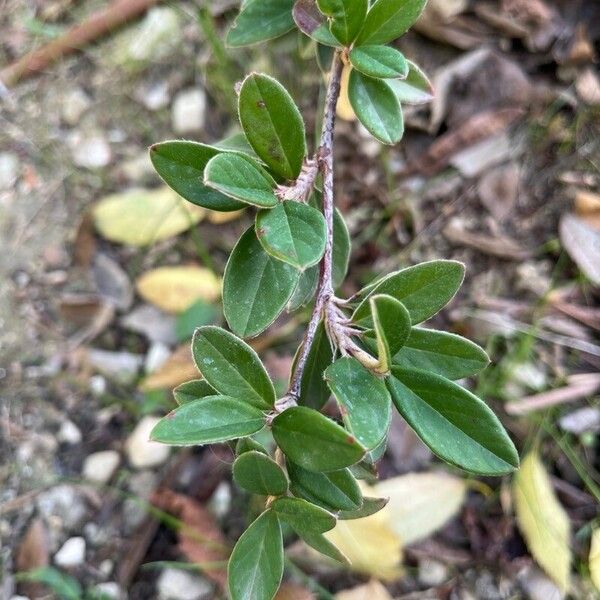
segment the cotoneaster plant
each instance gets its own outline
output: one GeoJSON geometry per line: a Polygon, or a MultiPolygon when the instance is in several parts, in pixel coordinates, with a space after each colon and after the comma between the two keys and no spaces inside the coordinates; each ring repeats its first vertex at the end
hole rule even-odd
{"type": "Polygon", "coordinates": [[[241,488],[264,497],[264,510],[237,541],[228,565],[229,589],[232,600],[271,600],[279,588],[284,568],[283,526],[318,551],[341,562],[346,559],[324,534],[340,519],[360,519],[383,508],[386,499],[364,497],[356,480],[374,472],[374,465],[384,452],[394,406],[427,446],[442,460],[474,474],[503,475],[519,467],[518,453],[501,424],[485,403],[455,382],[483,370],[489,361],[483,349],[461,337],[420,326],[452,300],[463,280],[465,266],[455,261],[435,260],[393,272],[372,283],[347,300],[335,295],[346,274],[351,245],[343,217],[334,206],[334,124],[342,80],[347,75],[348,99],[359,120],[374,137],[386,144],[396,144],[403,134],[402,104],[428,101],[432,87],[421,69],[388,44],[408,30],[423,10],[426,0],[245,0],[226,41],[232,46],[248,45],[281,36],[296,27],[314,40],[319,63],[326,66],[327,92],[319,147],[308,150],[303,118],[288,91],[268,74],[250,73],[239,87],[239,118],[243,134],[212,145],[187,141],[168,141],[151,147],[152,162],[164,181],[188,201],[215,211],[231,211],[250,206],[256,209],[255,224],[244,233],[231,253],[223,279],[223,311],[231,332],[212,326],[198,328],[192,342],[193,356],[202,378],[183,384],[173,392],[180,406],[157,423],[151,438],[165,444],[188,446],[237,441],[233,477],[241,488]],[[311,304],[311,318],[296,355],[287,392],[280,398],[256,352],[243,339],[259,335],[285,310],[292,311],[311,304]],[[336,421],[320,412],[332,394],[340,416],[336,421]],[[269,450],[253,437],[266,428],[275,442],[269,450]]]}

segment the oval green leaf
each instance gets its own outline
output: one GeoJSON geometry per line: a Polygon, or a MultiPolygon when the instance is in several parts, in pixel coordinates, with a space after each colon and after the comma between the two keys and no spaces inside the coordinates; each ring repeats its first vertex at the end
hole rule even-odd
{"type": "Polygon", "coordinates": [[[346,427],[367,450],[371,450],[377,447],[385,437],[391,422],[391,398],[384,382],[376,376],[353,357],[344,357],[339,359],[326,369],[325,378],[337,401],[346,427]]]}
{"type": "Polygon", "coordinates": [[[384,144],[392,145],[400,141],[404,132],[403,116],[400,103],[388,85],[383,80],[368,77],[353,68],[350,75],[348,92],[350,103],[358,119],[373,136],[384,144]]]}
{"type": "Polygon", "coordinates": [[[152,431],[150,436],[153,441],[179,446],[200,445],[221,442],[251,435],[263,428],[265,424],[265,417],[261,410],[241,400],[224,396],[212,396],[185,404],[174,410],[158,422],[152,431]]]}
{"type": "Polygon", "coordinates": [[[339,511],[338,516],[339,520],[352,520],[365,518],[378,512],[384,508],[389,502],[389,498],[380,498],[364,497],[362,505],[356,510],[339,511]]]}
{"type": "Polygon", "coordinates": [[[302,533],[298,532],[298,534],[305,543],[322,554],[334,560],[344,564],[349,565],[350,563],[349,559],[331,542],[322,534],[318,533],[302,533]]]}
{"type": "Polygon", "coordinates": [[[272,256],[301,270],[316,264],[320,261],[325,251],[327,228],[325,220],[322,214],[314,208],[305,204],[293,201],[284,201],[271,210],[259,211],[256,220],[256,234],[265,251],[272,256]]]}
{"type": "Polygon", "coordinates": [[[154,167],[165,183],[186,200],[204,208],[225,212],[238,210],[244,208],[244,204],[230,198],[208,187],[203,184],[204,170],[210,160],[223,151],[213,146],[190,141],[174,140],[155,144],[150,149],[150,157],[154,167]]]}
{"type": "Polygon", "coordinates": [[[194,360],[198,368],[207,382],[221,394],[238,398],[258,408],[267,409],[273,407],[276,397],[274,387],[260,359],[254,350],[244,342],[231,333],[214,326],[205,326],[197,329],[192,340],[192,351],[194,360]]]}
{"type": "Polygon", "coordinates": [[[307,269],[301,273],[298,284],[288,304],[287,309],[288,312],[293,312],[309,303],[314,296],[318,286],[319,270],[318,265],[307,269]]]}
{"type": "Polygon", "coordinates": [[[222,153],[211,159],[206,166],[204,174],[204,184],[208,187],[212,188],[227,196],[242,202],[262,208],[271,208],[277,205],[279,201],[274,191],[276,184],[275,180],[257,163],[250,158],[242,155],[230,153],[222,153]]]}
{"type": "Polygon", "coordinates": [[[489,358],[485,351],[473,342],[455,334],[415,327],[411,331],[410,335],[406,343],[393,357],[393,363],[404,368],[412,368],[434,373],[452,380],[456,380],[476,374],[485,368],[489,363],[489,358]]]}
{"type": "Polygon", "coordinates": [[[425,7],[427,0],[377,0],[371,7],[355,45],[358,46],[380,44],[385,44],[401,36],[415,23],[425,7]]]}
{"type": "Polygon", "coordinates": [[[347,46],[353,42],[362,28],[368,9],[368,0],[318,0],[317,3],[321,12],[329,18],[329,27],[331,32],[340,43],[347,46]]]}
{"type": "Polygon", "coordinates": [[[432,84],[423,71],[414,63],[408,60],[409,72],[405,79],[390,79],[385,81],[396,96],[401,104],[418,105],[429,103],[433,99],[434,89],[432,84]]]}
{"type": "Polygon", "coordinates": [[[291,483],[291,489],[294,494],[303,498],[328,510],[336,511],[343,510],[351,511],[359,509],[363,500],[362,493],[356,480],[348,468],[328,473],[316,473],[305,469],[288,460],[287,467],[291,483]]]}
{"type": "Polygon", "coordinates": [[[240,487],[253,494],[278,496],[286,493],[288,488],[288,483],[286,475],[278,464],[268,456],[259,451],[252,450],[243,453],[236,459],[233,465],[233,477],[235,481],[240,487]]]}
{"type": "Polygon", "coordinates": [[[409,73],[409,67],[408,62],[402,53],[393,47],[376,45],[374,46],[362,46],[352,49],[349,55],[350,61],[353,67],[365,75],[376,78],[387,79],[405,79],[409,73]]]}
{"type": "Polygon", "coordinates": [[[277,517],[273,511],[267,510],[255,520],[241,536],[233,549],[228,566],[228,582],[230,595],[232,600],[272,600],[280,585],[283,574],[284,564],[283,541],[280,523],[277,517]]]}
{"type": "Polygon", "coordinates": [[[357,463],[365,455],[365,448],[351,435],[343,428],[320,413],[307,407],[298,406],[286,410],[273,420],[272,432],[277,444],[290,460],[310,471],[321,472],[335,471],[357,463]]]}
{"type": "Polygon", "coordinates": [[[443,460],[473,473],[484,475],[502,475],[514,471],[519,465],[518,453],[497,417],[485,403],[471,393],[443,377],[426,372],[393,367],[388,384],[394,403],[401,414],[426,445],[443,460]]]}
{"type": "Polygon", "coordinates": [[[295,103],[285,88],[274,79],[266,75],[257,73],[247,76],[241,87],[239,97],[239,116],[242,127],[250,144],[258,155],[274,173],[287,180],[296,179],[300,173],[304,159],[307,153],[304,121],[295,103]]]}
{"type": "Polygon", "coordinates": [[[232,47],[238,47],[251,45],[276,38],[290,31],[294,26],[294,21],[292,17],[292,11],[294,0],[246,0],[243,4],[242,8],[227,35],[226,44],[232,47]]]}
{"type": "Polygon", "coordinates": [[[389,373],[393,357],[406,342],[411,332],[411,320],[409,312],[402,303],[389,295],[381,294],[374,294],[369,299],[376,339],[379,362],[378,373],[389,373]]]}
{"type": "Polygon", "coordinates": [[[339,47],[340,43],[331,32],[323,14],[319,11],[316,0],[297,0],[294,5],[293,12],[293,18],[299,30],[320,44],[330,47],[339,47]]]}
{"type": "Polygon", "coordinates": [[[277,515],[279,519],[285,522],[289,525],[298,533],[323,533],[334,528],[336,523],[336,518],[329,512],[303,499],[297,498],[278,498],[271,504],[271,508],[277,515]]]}
{"type": "MultiPolygon", "coordinates": [[[[384,294],[389,295],[402,302],[410,314],[412,325],[417,324],[433,316],[447,304],[455,295],[463,281],[465,268],[463,264],[456,261],[438,260],[423,263],[392,273],[367,290],[369,294],[384,294]]],[[[365,298],[354,313],[353,320],[367,327],[372,326],[369,299],[365,298]]]]}
{"type": "Polygon", "coordinates": [[[265,252],[252,227],[247,230],[240,239],[231,254],[225,270],[223,289],[223,306],[225,318],[233,331],[242,337],[254,337],[266,329],[282,312],[295,290],[299,277],[299,272],[291,266],[274,258],[265,252]]]}
{"type": "Polygon", "coordinates": [[[198,379],[183,383],[173,390],[173,394],[176,402],[180,405],[209,396],[218,395],[218,391],[213,388],[205,379],[198,379]]]}

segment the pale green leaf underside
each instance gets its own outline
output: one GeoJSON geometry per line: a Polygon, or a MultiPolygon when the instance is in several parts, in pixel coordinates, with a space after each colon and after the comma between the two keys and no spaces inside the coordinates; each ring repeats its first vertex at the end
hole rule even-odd
{"type": "Polygon", "coordinates": [[[386,79],[406,78],[409,72],[409,66],[407,61],[403,54],[394,48],[387,46],[362,46],[353,49],[349,55],[350,61],[354,68],[366,75],[372,77],[386,79]]]}
{"type": "Polygon", "coordinates": [[[247,0],[243,6],[233,25],[227,35],[226,42],[229,46],[237,47],[250,45],[276,38],[290,31],[294,26],[292,11],[294,0],[247,0]]]}

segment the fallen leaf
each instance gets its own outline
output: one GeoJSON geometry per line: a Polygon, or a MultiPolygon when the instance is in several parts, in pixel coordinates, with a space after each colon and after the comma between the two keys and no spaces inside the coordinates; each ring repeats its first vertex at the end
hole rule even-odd
{"type": "Polygon", "coordinates": [[[127,274],[117,262],[105,254],[101,253],[97,253],[93,260],[92,271],[93,275],[99,294],[109,302],[113,303],[118,310],[124,311],[128,310],[133,302],[133,288],[127,274]]]}
{"type": "Polygon", "coordinates": [[[152,495],[152,504],[164,511],[174,515],[183,523],[177,532],[178,538],[178,549],[190,563],[201,565],[202,573],[225,590],[227,579],[226,564],[209,565],[212,563],[225,563],[229,556],[229,549],[222,532],[211,513],[200,503],[187,496],[179,494],[165,488],[160,488],[152,495]]]}
{"type": "Polygon", "coordinates": [[[180,313],[186,310],[200,299],[206,302],[213,302],[219,299],[221,294],[221,280],[210,270],[205,268],[193,266],[179,266],[158,268],[145,273],[137,279],[136,286],[138,293],[148,302],[169,313],[180,313]]]}
{"type": "Polygon", "coordinates": [[[283,582],[273,600],[315,600],[316,596],[304,587],[290,582],[283,582]]]}
{"type": "Polygon", "coordinates": [[[346,590],[339,592],[334,596],[336,600],[392,600],[392,597],[384,586],[378,581],[373,579],[367,583],[348,590],[346,590]]]}
{"type": "Polygon", "coordinates": [[[584,221],[575,216],[570,214],[565,214],[561,219],[559,227],[560,238],[562,245],[572,259],[593,284],[600,285],[600,232],[587,225],[584,221]]]}
{"type": "Polygon", "coordinates": [[[132,246],[146,246],[161,240],[173,237],[189,229],[203,219],[206,211],[202,208],[186,202],[167,186],[153,190],[135,189],[119,194],[107,196],[96,203],[92,211],[95,226],[102,236],[111,241],[132,246]]]}
{"type": "Polygon", "coordinates": [[[578,216],[590,226],[600,232],[600,195],[587,190],[580,190],[576,193],[575,202],[575,209],[578,216]]]}
{"type": "Polygon", "coordinates": [[[523,459],[520,470],[516,473],[513,483],[513,495],[517,522],[529,550],[536,561],[565,594],[570,584],[570,567],[572,559],[570,547],[570,522],[567,514],[557,500],[549,477],[536,450],[532,451],[523,459]]]}
{"type": "MultiPolygon", "coordinates": [[[[25,572],[48,566],[49,564],[49,535],[45,525],[42,519],[37,518],[32,521],[16,550],[15,561],[16,570],[20,572],[25,572]]],[[[33,582],[27,582],[20,585],[23,592],[33,597],[42,597],[44,588],[39,583],[33,582]]]]}
{"type": "Polygon", "coordinates": [[[244,213],[246,209],[242,209],[236,211],[224,212],[209,210],[206,211],[207,215],[207,220],[212,224],[218,225],[228,223],[236,220],[240,218],[244,213]]]}
{"type": "Polygon", "coordinates": [[[478,194],[481,202],[494,218],[500,223],[504,222],[512,215],[517,199],[520,183],[519,168],[513,163],[499,166],[488,171],[483,175],[478,184],[478,194]]]}
{"type": "Polygon", "coordinates": [[[140,386],[141,390],[146,392],[163,389],[172,389],[185,382],[199,377],[198,371],[193,361],[189,344],[185,344],[177,349],[173,353],[162,366],[143,381],[140,386]]]}
{"type": "Polygon", "coordinates": [[[589,565],[591,578],[596,588],[600,591],[600,528],[596,528],[592,534],[589,558],[589,565]]]}
{"type": "Polygon", "coordinates": [[[373,489],[373,495],[380,497],[389,497],[389,501],[383,512],[393,531],[402,541],[405,546],[426,538],[444,525],[458,513],[465,497],[467,486],[462,479],[440,472],[413,473],[396,477],[377,483],[373,489]]]}

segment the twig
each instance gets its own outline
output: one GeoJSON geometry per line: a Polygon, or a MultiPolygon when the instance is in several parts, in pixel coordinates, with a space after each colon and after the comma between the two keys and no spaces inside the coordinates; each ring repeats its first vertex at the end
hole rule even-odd
{"type": "Polygon", "coordinates": [[[297,404],[303,375],[309,353],[314,341],[317,329],[325,308],[333,296],[332,272],[333,250],[334,185],[334,169],[333,164],[334,134],[337,102],[339,98],[343,65],[340,53],[336,51],[333,60],[324,113],[322,133],[317,156],[318,165],[323,177],[323,212],[327,226],[327,236],[325,252],[320,265],[320,272],[315,303],[313,310],[302,345],[300,354],[288,393],[276,406],[276,411],[279,412],[297,404]]]}
{"type": "Polygon", "coordinates": [[[4,86],[12,86],[22,79],[42,71],[59,58],[82,48],[89,43],[142,13],[160,0],[115,0],[110,6],[93,14],[83,22],[71,28],[63,35],[38,49],[32,51],[0,71],[0,89],[4,86]]]}

